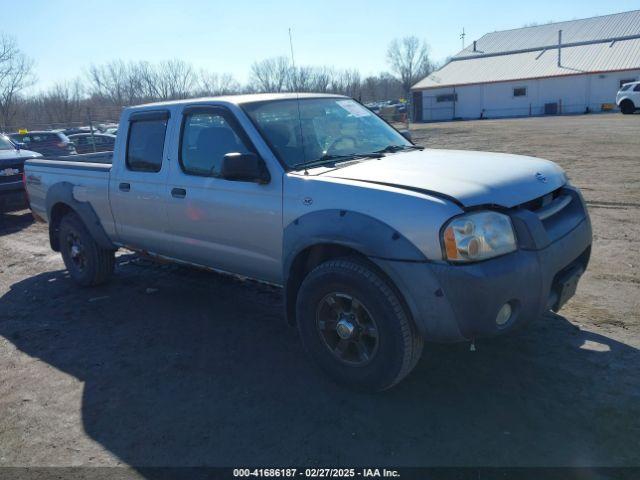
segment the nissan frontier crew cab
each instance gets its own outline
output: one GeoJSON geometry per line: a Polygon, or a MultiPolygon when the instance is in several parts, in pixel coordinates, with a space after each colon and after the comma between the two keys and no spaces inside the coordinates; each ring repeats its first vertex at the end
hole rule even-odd
{"type": "Polygon", "coordinates": [[[423,342],[470,342],[510,331],[540,317],[545,310],[558,311],[573,294],[589,260],[592,232],[585,204],[578,189],[571,185],[562,169],[550,161],[508,154],[427,149],[417,146],[358,102],[343,96],[311,94],[268,94],[221,97],[151,104],[124,109],[111,164],[35,159],[26,162],[26,183],[33,212],[48,222],[51,247],[61,253],[71,277],[83,287],[106,282],[114,269],[114,251],[124,248],[179,262],[244,276],[283,286],[287,321],[297,326],[304,347],[315,362],[335,380],[369,391],[391,388],[411,371],[422,354],[423,342]]]}

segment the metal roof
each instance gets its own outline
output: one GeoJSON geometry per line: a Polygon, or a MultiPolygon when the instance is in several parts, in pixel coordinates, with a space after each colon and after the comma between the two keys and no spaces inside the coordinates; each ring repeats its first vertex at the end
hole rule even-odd
{"type": "Polygon", "coordinates": [[[489,54],[503,53],[529,49],[542,48],[558,44],[558,31],[562,29],[562,44],[566,44],[595,42],[635,36],[640,36],[640,10],[570,21],[560,22],[489,33],[481,37],[476,43],[476,52],[473,51],[473,43],[454,56],[453,59],[468,57],[477,57],[489,54]]]}
{"type": "Polygon", "coordinates": [[[472,44],[454,56],[449,63],[416,84],[413,88],[417,89],[557,76],[594,72],[640,69],[640,10],[617,14],[490,33],[476,42],[476,52],[472,44]],[[562,60],[560,68],[557,64],[558,30],[562,30],[562,60]]]}

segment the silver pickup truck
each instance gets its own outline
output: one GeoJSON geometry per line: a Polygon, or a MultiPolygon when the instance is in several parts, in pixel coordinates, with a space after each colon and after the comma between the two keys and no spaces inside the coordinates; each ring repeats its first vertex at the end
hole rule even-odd
{"type": "Polygon", "coordinates": [[[318,365],[337,381],[372,391],[392,387],[410,372],[420,357],[424,341],[459,342],[505,333],[541,316],[544,311],[557,310],[574,294],[578,280],[588,265],[592,235],[590,221],[580,192],[569,183],[563,170],[550,161],[506,154],[425,149],[413,143],[359,103],[341,95],[279,94],[223,97],[143,105],[123,110],[112,164],[37,159],[26,162],[26,182],[33,213],[49,223],[51,248],[61,253],[70,274],[80,285],[91,286],[106,281],[113,271],[115,250],[125,248],[170,260],[249,277],[283,286],[287,322],[296,325],[305,348],[318,365]]]}

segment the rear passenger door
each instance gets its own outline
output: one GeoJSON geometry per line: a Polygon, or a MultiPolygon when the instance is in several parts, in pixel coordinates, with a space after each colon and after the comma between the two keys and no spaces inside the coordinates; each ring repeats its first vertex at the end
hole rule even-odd
{"type": "Polygon", "coordinates": [[[220,177],[220,168],[224,155],[230,153],[258,153],[237,117],[226,106],[197,106],[184,108],[179,128],[180,140],[174,145],[172,168],[167,187],[167,211],[169,218],[169,228],[173,237],[174,257],[199,264],[268,281],[278,281],[281,274],[282,230],[282,177],[271,171],[271,181],[265,185],[246,181],[230,181],[220,177]]]}
{"type": "Polygon", "coordinates": [[[165,145],[170,132],[170,114],[168,110],[158,111],[144,111],[133,113],[129,118],[126,139],[119,143],[119,157],[114,159],[114,170],[111,175],[110,186],[110,200],[119,240],[123,245],[160,254],[167,253],[167,219],[164,194],[168,170],[168,162],[165,145]]]}

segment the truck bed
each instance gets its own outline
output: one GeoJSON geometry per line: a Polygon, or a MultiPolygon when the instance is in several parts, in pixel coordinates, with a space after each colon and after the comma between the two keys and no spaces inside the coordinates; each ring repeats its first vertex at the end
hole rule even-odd
{"type": "Polygon", "coordinates": [[[86,154],[66,157],[54,157],[33,159],[25,162],[26,185],[31,208],[40,217],[48,221],[48,210],[51,206],[52,199],[49,194],[52,189],[58,189],[62,185],[72,184],[74,199],[81,202],[88,202],[102,221],[106,230],[111,234],[113,223],[109,201],[109,187],[110,173],[112,166],[110,161],[106,164],[104,154],[86,154]]]}

